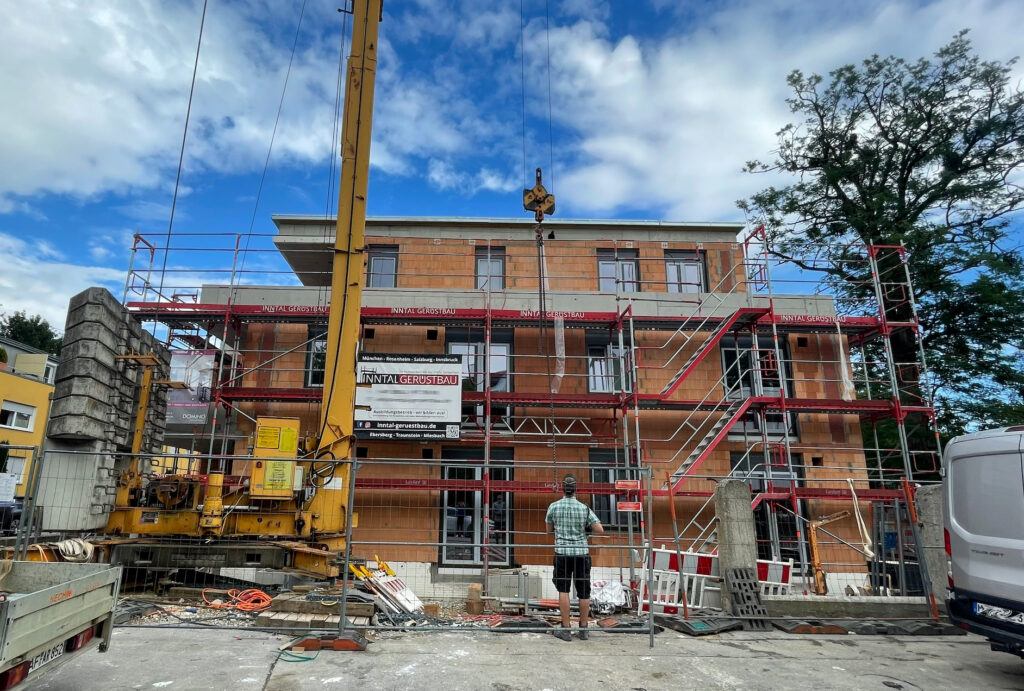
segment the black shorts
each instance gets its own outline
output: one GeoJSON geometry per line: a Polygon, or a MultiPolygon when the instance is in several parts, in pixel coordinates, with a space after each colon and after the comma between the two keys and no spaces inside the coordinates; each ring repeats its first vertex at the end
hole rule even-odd
{"type": "Polygon", "coordinates": [[[589,555],[572,556],[556,554],[554,558],[554,568],[553,581],[558,593],[569,593],[571,585],[575,584],[576,595],[580,599],[590,599],[590,585],[591,559],[589,555]]]}

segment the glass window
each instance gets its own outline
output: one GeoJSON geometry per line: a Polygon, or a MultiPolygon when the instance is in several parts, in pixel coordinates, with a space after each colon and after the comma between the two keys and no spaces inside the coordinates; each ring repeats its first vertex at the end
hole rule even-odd
{"type": "Polygon", "coordinates": [[[496,291],[505,290],[505,262],[504,247],[484,247],[476,249],[476,289],[496,291]]]}
{"type": "Polygon", "coordinates": [[[622,391],[622,368],[625,363],[625,390],[628,394],[632,390],[630,378],[631,372],[630,366],[622,354],[622,350],[616,345],[588,345],[588,390],[592,393],[618,393],[622,391]]]}
{"type": "Polygon", "coordinates": [[[696,251],[666,251],[665,256],[667,293],[685,293],[706,292],[706,286],[703,254],[696,251]]]}
{"type": "Polygon", "coordinates": [[[16,429],[30,431],[33,429],[33,425],[36,409],[35,407],[20,404],[10,401],[3,401],[0,405],[0,426],[16,429]]]}
{"type": "Polygon", "coordinates": [[[638,255],[636,250],[598,249],[597,254],[598,261],[599,291],[604,292],[640,292],[638,261],[638,255]]]}
{"type": "MultiPolygon", "coordinates": [[[[741,399],[753,396],[763,396],[776,397],[782,394],[781,370],[770,337],[760,337],[758,348],[754,348],[750,336],[737,339],[728,339],[721,345],[726,396],[731,399],[741,399]]],[[[796,436],[796,416],[789,416],[789,422],[781,412],[766,412],[764,416],[765,432],[771,437],[780,437],[786,434],[796,436]]],[[[761,434],[761,418],[758,413],[750,412],[732,428],[730,434],[761,434]]],[[[791,362],[783,351],[785,373],[788,380],[792,377],[791,362]]]]}
{"type": "Polygon", "coordinates": [[[44,369],[44,381],[53,385],[55,377],[55,366],[47,364],[44,369]]]}
{"type": "Polygon", "coordinates": [[[305,375],[305,387],[310,388],[324,387],[327,342],[326,330],[321,328],[310,328],[309,335],[310,339],[306,356],[305,375]]]}
{"type": "Polygon", "coordinates": [[[371,245],[368,249],[367,280],[365,285],[372,288],[385,288],[396,287],[397,283],[398,251],[398,246],[371,245]]]}
{"type": "MultiPolygon", "coordinates": [[[[620,450],[591,449],[589,453],[590,482],[602,484],[612,484],[618,479],[636,479],[640,476],[631,468],[624,452],[620,450]]],[[[625,512],[620,514],[617,509],[617,501],[629,499],[626,495],[595,493],[591,495],[591,508],[605,528],[627,528],[631,513],[625,512]]]]}
{"type": "MultiPolygon", "coordinates": [[[[481,342],[449,342],[447,346],[448,353],[462,355],[462,385],[463,391],[483,392],[488,379],[485,344],[481,342]]],[[[510,392],[511,343],[491,342],[489,382],[492,392],[510,392]]],[[[466,403],[462,406],[463,426],[483,428],[485,419],[485,408],[483,404],[466,403]]],[[[491,403],[491,426],[507,425],[509,412],[508,405],[491,403]]]]}

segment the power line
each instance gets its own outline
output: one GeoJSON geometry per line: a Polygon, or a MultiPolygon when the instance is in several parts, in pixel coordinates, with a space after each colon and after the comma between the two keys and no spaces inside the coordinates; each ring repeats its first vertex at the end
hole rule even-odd
{"type": "Polygon", "coordinates": [[[547,47],[547,79],[548,101],[549,157],[549,175],[550,185],[549,190],[554,194],[555,186],[555,179],[553,163],[553,131],[552,100],[551,73],[551,55],[550,38],[549,15],[549,5],[548,0],[545,0],[545,31],[547,47]]]}
{"type": "Polygon", "coordinates": [[[294,58],[300,33],[302,21],[308,0],[303,0],[298,20],[295,34],[277,111],[263,170],[260,179],[244,250],[241,259],[240,271],[244,267],[247,254],[268,169],[276,134],[278,128],[294,58]]]}
{"type": "Polygon", "coordinates": [[[527,188],[531,187],[527,171],[527,153],[526,108],[526,92],[525,88],[526,76],[525,41],[524,8],[524,0],[520,0],[521,65],[522,71],[521,85],[522,105],[522,148],[523,170],[524,187],[527,188]]]}
{"type": "Polygon", "coordinates": [[[161,300],[170,247],[170,243],[183,165],[183,158],[185,149],[196,80],[197,71],[205,23],[208,0],[204,0],[196,52],[184,127],[178,162],[176,178],[171,207],[159,287],[157,294],[157,303],[161,300]]]}

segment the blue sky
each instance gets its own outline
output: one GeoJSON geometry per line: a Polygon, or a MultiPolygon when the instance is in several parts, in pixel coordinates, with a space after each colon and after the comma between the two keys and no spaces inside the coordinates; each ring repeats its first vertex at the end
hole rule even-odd
{"type": "MultiPolygon", "coordinates": [[[[745,160],[768,157],[778,129],[787,122],[785,75],[794,68],[822,73],[873,53],[926,56],[966,26],[982,56],[1003,61],[1024,52],[1024,3],[1007,0],[872,1],[839,3],[738,0],[687,3],[681,0],[524,0],[527,172],[541,165],[558,198],[560,217],[743,221],[734,203],[770,181],[739,172],[745,160]],[[551,96],[548,100],[547,47],[550,42],[551,96]]],[[[0,29],[0,88],[8,96],[0,112],[0,247],[6,259],[0,274],[0,311],[29,310],[61,326],[68,297],[91,284],[107,285],[120,298],[133,232],[166,233],[202,2],[58,2],[54,0],[11,5],[0,29]]],[[[386,0],[381,42],[369,203],[370,215],[520,216],[523,178],[522,63],[519,3],[509,0],[386,0]]],[[[329,183],[341,18],[336,0],[307,0],[281,116],[259,205],[255,204],[302,0],[210,0],[174,229],[176,246],[188,244],[186,233],[273,233],[270,214],[333,212],[334,184],[329,183]]],[[[194,264],[187,254],[171,255],[168,265],[185,273],[194,264]]],[[[250,266],[269,265],[270,255],[261,255],[250,266]]]]}

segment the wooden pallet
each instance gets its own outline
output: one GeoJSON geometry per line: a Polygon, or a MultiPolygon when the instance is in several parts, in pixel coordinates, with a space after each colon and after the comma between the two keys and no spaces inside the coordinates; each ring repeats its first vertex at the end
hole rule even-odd
{"type": "MultiPolygon", "coordinates": [[[[309,628],[320,628],[337,629],[341,617],[334,615],[328,615],[293,612],[272,612],[268,611],[258,615],[256,622],[257,626],[272,628],[292,628],[296,629],[309,628]]],[[[347,617],[353,626],[369,626],[370,618],[365,616],[355,617],[347,617]]]]}

